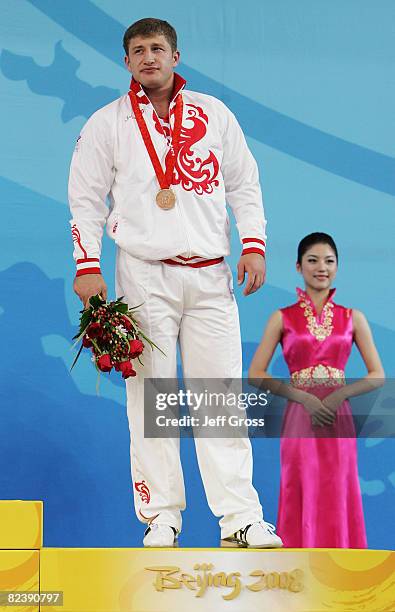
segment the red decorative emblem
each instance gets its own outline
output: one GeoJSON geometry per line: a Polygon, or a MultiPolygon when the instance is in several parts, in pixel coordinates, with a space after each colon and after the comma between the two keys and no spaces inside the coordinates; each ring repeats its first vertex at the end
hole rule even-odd
{"type": "Polygon", "coordinates": [[[73,242],[77,243],[81,250],[85,258],[87,258],[87,254],[86,250],[82,246],[80,233],[76,225],[77,224],[74,224],[71,231],[72,235],[73,242]]]}
{"type": "Polygon", "coordinates": [[[143,479],[141,482],[135,482],[135,488],[138,493],[139,494],[142,501],[143,502],[147,504],[150,502],[150,491],[147,485],[143,479]]]}
{"type": "MultiPolygon", "coordinates": [[[[181,184],[186,191],[194,191],[199,195],[206,193],[212,193],[215,187],[219,185],[217,177],[219,170],[219,163],[213,152],[209,150],[205,160],[197,156],[193,146],[206,135],[208,123],[208,116],[203,112],[202,108],[191,104],[185,104],[186,115],[183,126],[182,124],[179,150],[173,174],[173,184],[181,184]]],[[[168,131],[165,126],[163,129],[154,112],[154,118],[156,130],[168,137],[168,131]]],[[[170,149],[165,158],[166,168],[172,154],[170,149]]]]}

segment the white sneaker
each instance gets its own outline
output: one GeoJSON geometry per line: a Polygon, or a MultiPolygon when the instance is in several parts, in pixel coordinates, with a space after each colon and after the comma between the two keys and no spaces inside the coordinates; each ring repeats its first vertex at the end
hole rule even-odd
{"type": "Polygon", "coordinates": [[[246,527],[239,530],[229,537],[221,540],[221,547],[240,547],[263,548],[278,548],[283,546],[283,542],[279,536],[275,534],[275,526],[264,521],[260,521],[246,526],[246,527]]]}
{"type": "Polygon", "coordinates": [[[163,524],[152,524],[145,532],[145,536],[143,540],[144,547],[172,547],[177,546],[177,533],[176,529],[170,526],[163,524]]]}

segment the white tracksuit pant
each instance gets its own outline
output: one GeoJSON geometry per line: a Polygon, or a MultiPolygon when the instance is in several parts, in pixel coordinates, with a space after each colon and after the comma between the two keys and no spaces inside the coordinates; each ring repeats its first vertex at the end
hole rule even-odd
{"type": "MultiPolygon", "coordinates": [[[[131,461],[135,508],[138,518],[144,522],[168,524],[181,531],[181,512],[185,507],[185,492],[179,453],[179,438],[144,438],[144,378],[176,378],[176,345],[179,340],[184,378],[241,378],[242,372],[240,331],[237,306],[232,289],[232,276],[226,262],[206,267],[194,268],[140,260],[118,249],[116,279],[116,295],[122,295],[130,307],[144,302],[138,311],[137,318],[144,331],[166,354],[146,348],[143,355],[144,367],[137,365],[137,377],[127,379],[127,407],[131,439],[131,461]]],[[[195,438],[198,462],[209,506],[215,516],[220,517],[221,537],[227,537],[245,525],[262,519],[262,509],[256,492],[252,484],[252,452],[249,438],[200,438],[195,438]]]]}

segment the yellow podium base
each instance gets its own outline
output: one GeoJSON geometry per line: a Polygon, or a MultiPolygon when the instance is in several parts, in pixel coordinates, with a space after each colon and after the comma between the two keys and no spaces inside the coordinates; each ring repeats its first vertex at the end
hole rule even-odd
{"type": "Polygon", "coordinates": [[[42,547],[43,541],[43,501],[4,500],[0,500],[0,549],[38,549],[42,547]]]}
{"type": "Polygon", "coordinates": [[[249,612],[268,610],[276,612],[395,612],[395,553],[390,551],[327,549],[287,549],[273,550],[186,548],[162,549],[82,549],[42,548],[42,502],[0,501],[0,610],[32,612],[38,610],[69,612],[176,612],[214,611],[249,612]],[[10,550],[11,543],[18,543],[20,550],[10,550]]]}
{"type": "Polygon", "coordinates": [[[39,611],[39,605],[38,603],[27,606],[21,602],[21,606],[15,604],[13,596],[7,597],[5,593],[25,592],[38,593],[40,588],[39,574],[40,566],[40,552],[37,550],[0,550],[0,610],[10,611],[25,611],[34,612],[39,611]],[[1,605],[7,602],[7,606],[1,605]],[[8,606],[12,603],[12,607],[8,606]]]}
{"type": "Polygon", "coordinates": [[[331,549],[294,549],[272,550],[220,549],[45,549],[41,551],[40,569],[41,588],[46,591],[64,591],[64,607],[69,612],[158,612],[230,611],[247,612],[269,610],[273,612],[390,612],[395,610],[395,554],[387,551],[358,551],[331,549]]]}

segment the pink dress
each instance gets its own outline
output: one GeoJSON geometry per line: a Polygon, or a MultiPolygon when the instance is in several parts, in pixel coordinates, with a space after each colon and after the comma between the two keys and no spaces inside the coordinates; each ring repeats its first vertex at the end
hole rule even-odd
{"type": "MultiPolygon", "coordinates": [[[[345,401],[339,408],[333,425],[323,427],[312,426],[311,417],[303,405],[293,402],[288,403],[284,417],[280,450],[281,458],[281,479],[277,531],[286,547],[339,548],[367,548],[366,536],[357,465],[357,451],[355,433],[349,402],[345,401]]],[[[323,398],[344,383],[344,369],[352,348],[353,330],[351,310],[332,302],[335,289],[331,291],[320,317],[316,313],[314,305],[306,293],[298,289],[299,302],[281,310],[283,319],[283,333],[281,342],[284,356],[290,372],[292,384],[317,396],[323,398]]]]}

